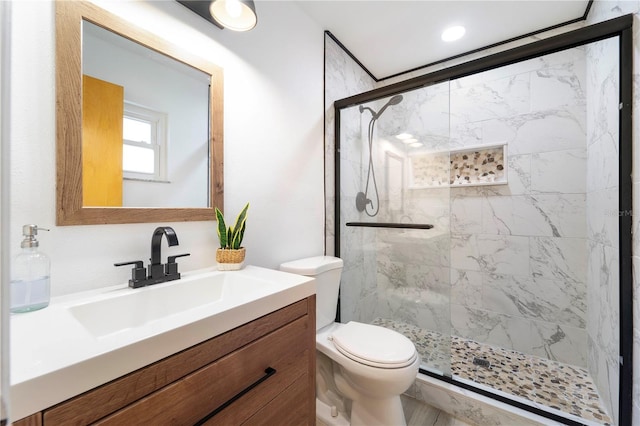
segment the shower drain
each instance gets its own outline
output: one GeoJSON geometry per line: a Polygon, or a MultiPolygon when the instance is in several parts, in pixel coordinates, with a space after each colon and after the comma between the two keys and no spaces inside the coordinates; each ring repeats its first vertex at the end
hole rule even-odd
{"type": "Polygon", "coordinates": [[[473,364],[486,368],[490,368],[491,366],[491,364],[489,360],[483,358],[475,357],[473,359],[473,364]]]}

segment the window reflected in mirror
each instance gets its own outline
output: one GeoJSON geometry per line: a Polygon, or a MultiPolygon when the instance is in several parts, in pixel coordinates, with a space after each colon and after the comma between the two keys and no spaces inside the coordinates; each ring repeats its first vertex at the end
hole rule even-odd
{"type": "Polygon", "coordinates": [[[161,54],[87,21],[83,21],[82,54],[83,89],[83,206],[92,207],[209,207],[209,102],[210,76],[199,70],[161,54]]]}

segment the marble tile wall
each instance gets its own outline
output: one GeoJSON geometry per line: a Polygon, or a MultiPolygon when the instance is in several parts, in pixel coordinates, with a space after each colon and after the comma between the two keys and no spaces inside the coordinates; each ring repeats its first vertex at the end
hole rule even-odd
{"type": "Polygon", "coordinates": [[[417,257],[417,247],[403,249],[398,243],[378,252],[378,294],[381,298],[379,314],[417,325],[443,327],[424,311],[441,312],[437,308],[445,298],[451,300],[450,314],[453,334],[502,347],[581,366],[587,365],[586,303],[587,262],[588,258],[585,177],[587,169],[585,74],[585,49],[578,48],[456,80],[432,94],[404,94],[405,100],[391,114],[392,123],[380,120],[379,136],[405,132],[418,136],[424,147],[404,154],[409,157],[415,153],[507,143],[509,185],[438,189],[406,189],[404,215],[443,224],[442,233],[450,231],[449,264],[435,264],[417,257]],[[425,269],[411,292],[411,282],[402,282],[415,261],[425,269]],[[398,288],[413,296],[423,288],[423,298],[409,296],[405,302],[387,297],[388,293],[398,294],[398,288]],[[423,111],[435,119],[449,113],[447,121],[437,120],[430,130],[430,121],[407,111],[423,111]],[[449,206],[433,215],[425,214],[424,206],[445,204],[449,196],[449,206]],[[424,298],[425,307],[414,306],[424,298]],[[448,220],[438,217],[437,213],[448,215],[448,220]]]}
{"type": "MultiPolygon", "coordinates": [[[[408,185],[403,188],[404,204],[402,210],[383,211],[375,220],[380,221],[433,225],[433,229],[423,230],[413,229],[377,231],[376,241],[378,246],[377,271],[378,317],[397,319],[406,323],[430,329],[447,335],[451,334],[449,269],[451,244],[449,234],[451,218],[449,186],[411,190],[408,185]]],[[[376,136],[378,157],[375,165],[380,180],[386,172],[380,156],[384,151],[392,151],[405,158],[405,172],[408,173],[406,146],[394,137],[403,132],[409,132],[429,149],[439,150],[446,145],[448,138],[449,83],[430,86],[403,94],[403,102],[388,109],[378,122],[376,136]]],[[[450,370],[450,359],[437,368],[447,374],[450,370]]],[[[383,206],[387,199],[384,190],[381,197],[383,206]]],[[[449,179],[447,168],[444,179],[449,179]]]]}
{"type": "MultiPolygon", "coordinates": [[[[335,205],[334,130],[335,116],[333,104],[336,100],[373,89],[375,82],[331,37],[325,35],[325,145],[326,241],[325,254],[334,255],[335,237],[334,233],[335,205]]],[[[345,260],[341,289],[341,304],[342,321],[356,320],[368,322],[375,317],[371,307],[377,306],[377,297],[375,287],[375,267],[376,251],[373,245],[375,235],[364,228],[342,228],[341,241],[344,248],[340,256],[345,260]]],[[[355,195],[359,191],[362,171],[361,163],[365,147],[362,143],[362,130],[359,115],[353,110],[344,112],[342,131],[343,145],[351,150],[348,155],[340,156],[345,159],[341,165],[342,182],[349,182],[341,188],[343,203],[355,205],[355,195]]],[[[342,215],[350,215],[356,209],[342,209],[342,215]]]]}
{"type": "Polygon", "coordinates": [[[618,117],[619,69],[618,40],[614,38],[587,45],[587,113],[588,117],[587,134],[587,222],[589,267],[587,271],[587,295],[588,366],[602,400],[616,423],[618,418],[619,370],[618,362],[620,342],[619,313],[620,300],[619,293],[619,258],[618,217],[617,210],[619,189],[618,180],[619,171],[618,128],[618,117]]]}
{"type": "MultiPolygon", "coordinates": [[[[536,211],[533,193],[539,197],[546,194],[549,185],[555,182],[544,179],[553,167],[553,158],[544,155],[548,150],[548,145],[537,153],[517,151],[509,157],[509,180],[508,193],[501,189],[467,192],[465,197],[459,197],[452,201],[451,226],[477,232],[495,222],[478,219],[478,215],[470,216],[456,212],[472,209],[482,204],[484,193],[503,194],[512,196],[522,195],[522,201],[530,201],[531,210],[536,211]]],[[[333,254],[333,209],[333,100],[429,72],[433,69],[420,70],[407,75],[375,83],[347,57],[335,43],[328,41],[326,51],[327,62],[326,107],[326,165],[325,169],[327,198],[327,254],[333,254]]],[[[563,161],[574,161],[572,167],[579,167],[581,157],[587,156],[591,162],[601,158],[591,147],[588,151],[572,148],[570,134],[585,131],[585,122],[578,118],[573,111],[568,110],[552,116],[541,113],[531,116],[528,122],[514,122],[512,126],[498,120],[484,122],[483,126],[472,128],[460,140],[466,138],[472,143],[482,136],[508,134],[517,134],[522,141],[537,139],[534,143],[567,146],[565,156],[563,161]],[[528,130],[539,120],[558,123],[566,130],[562,135],[545,135],[544,127],[532,133],[528,130]]],[[[591,7],[587,21],[589,25],[629,13],[634,14],[634,90],[640,82],[640,49],[640,26],[637,21],[640,14],[640,0],[597,1],[591,7]]],[[[483,272],[474,270],[451,269],[451,299],[458,301],[459,306],[480,311],[482,306],[482,280],[483,272]]],[[[640,280],[634,275],[634,357],[633,420],[640,424],[640,303],[637,298],[640,293],[640,280]]],[[[573,300],[583,300],[574,306],[572,302],[563,301],[558,310],[565,318],[560,320],[569,324],[585,322],[586,300],[579,293],[586,289],[574,288],[566,293],[573,300]],[[562,308],[569,305],[571,309],[562,308]]],[[[640,267],[640,257],[635,254],[640,248],[640,221],[634,216],[633,262],[635,271],[640,267]]],[[[616,205],[612,194],[603,191],[589,193],[585,196],[590,202],[616,205]],[[601,202],[593,197],[600,197],[601,202]]],[[[640,120],[636,114],[633,119],[634,133],[634,169],[640,163],[639,149],[635,149],[640,133],[640,120]]],[[[611,226],[611,221],[590,215],[586,218],[587,226],[596,229],[611,226]]],[[[640,199],[640,172],[634,170],[634,208],[640,199]]],[[[434,70],[479,57],[493,52],[489,51],[438,65],[434,70]]],[[[557,234],[551,226],[544,226],[547,220],[540,216],[539,222],[552,236],[567,232],[556,224],[557,234]]],[[[566,175],[562,183],[573,191],[582,183],[566,175]]],[[[585,24],[579,23],[555,30],[548,35],[575,29],[585,24]]],[[[640,110],[640,96],[635,92],[633,102],[634,111],[640,110]]],[[[547,82],[545,74],[534,77],[533,84],[547,82]]],[[[458,403],[454,401],[443,405],[443,409],[450,412],[458,403]]],[[[429,197],[423,197],[418,201],[404,202],[429,205],[429,197]]],[[[590,240],[586,249],[589,256],[594,255],[590,240]]],[[[536,100],[541,104],[552,101],[554,97],[536,100]]],[[[447,146],[448,141],[441,137],[441,143],[447,146]]],[[[551,279],[544,291],[550,291],[551,279]]],[[[418,120],[421,116],[416,112],[413,118],[418,120]]],[[[536,37],[518,43],[535,41],[536,37]]],[[[559,205],[551,199],[546,199],[549,203],[559,205]]],[[[594,235],[589,230],[589,239],[594,235]]],[[[594,168],[592,164],[583,167],[594,168]]],[[[529,305],[526,297],[524,305],[529,305]]],[[[589,357],[593,356],[590,348],[589,357]]]]}

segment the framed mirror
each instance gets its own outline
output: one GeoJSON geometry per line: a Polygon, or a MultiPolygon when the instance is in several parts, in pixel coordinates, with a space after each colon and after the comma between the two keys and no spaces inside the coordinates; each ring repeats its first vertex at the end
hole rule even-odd
{"type": "Polygon", "coordinates": [[[221,68],[84,1],[56,1],[56,107],[57,225],[105,224],[215,220],[214,207],[223,208],[223,73],[221,68]]]}

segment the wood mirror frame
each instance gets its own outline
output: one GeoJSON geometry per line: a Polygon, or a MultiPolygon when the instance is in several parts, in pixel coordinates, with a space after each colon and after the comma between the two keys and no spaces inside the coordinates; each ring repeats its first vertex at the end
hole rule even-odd
{"type": "Polygon", "coordinates": [[[214,206],[223,209],[223,73],[221,68],[129,23],[85,1],[73,1],[57,0],[55,4],[56,12],[56,211],[56,225],[110,224],[215,220],[214,206]],[[82,20],[90,22],[211,75],[209,120],[209,208],[148,208],[126,207],[83,207],[82,182],[82,20]]]}

